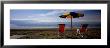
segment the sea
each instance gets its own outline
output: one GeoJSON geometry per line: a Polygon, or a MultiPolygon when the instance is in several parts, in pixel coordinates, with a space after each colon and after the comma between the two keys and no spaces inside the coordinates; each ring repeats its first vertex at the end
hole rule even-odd
{"type": "MultiPolygon", "coordinates": [[[[10,28],[13,29],[26,29],[39,28],[59,28],[59,24],[65,24],[65,28],[71,28],[71,22],[63,22],[65,23],[57,22],[38,22],[34,23],[27,23],[23,24],[25,23],[21,24],[22,23],[18,24],[17,25],[16,27],[12,25],[10,25],[10,28]]],[[[80,28],[81,26],[81,24],[88,24],[88,28],[101,28],[101,22],[72,22],[72,26],[76,28],[80,28]]]]}

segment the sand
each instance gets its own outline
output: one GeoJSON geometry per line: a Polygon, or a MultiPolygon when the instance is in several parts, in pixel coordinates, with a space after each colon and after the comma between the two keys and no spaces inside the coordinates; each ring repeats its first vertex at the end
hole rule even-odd
{"type": "Polygon", "coordinates": [[[88,31],[86,32],[82,32],[84,33],[78,34],[76,31],[76,29],[73,29],[72,31],[68,29],[67,30],[66,28],[64,33],[59,33],[58,29],[11,29],[10,34],[10,38],[13,39],[101,39],[101,29],[99,28],[88,28],[88,31]]]}

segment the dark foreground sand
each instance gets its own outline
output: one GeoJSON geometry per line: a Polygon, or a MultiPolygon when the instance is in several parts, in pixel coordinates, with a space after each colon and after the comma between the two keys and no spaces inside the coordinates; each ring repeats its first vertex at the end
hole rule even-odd
{"type": "Polygon", "coordinates": [[[60,33],[59,34],[58,29],[11,29],[10,34],[10,38],[13,39],[101,39],[101,29],[99,28],[88,28],[88,31],[81,34],[76,33],[76,29],[72,29],[74,30],[72,31],[68,29],[66,29],[64,33],[60,33]]]}

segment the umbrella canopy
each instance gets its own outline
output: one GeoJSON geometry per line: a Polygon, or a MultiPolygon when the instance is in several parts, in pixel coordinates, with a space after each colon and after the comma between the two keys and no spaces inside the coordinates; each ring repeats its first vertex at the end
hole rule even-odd
{"type": "Polygon", "coordinates": [[[83,17],[85,15],[83,14],[82,14],[74,12],[69,12],[71,13],[59,16],[61,18],[65,18],[69,16],[72,16],[72,18],[76,18],[83,17]]]}

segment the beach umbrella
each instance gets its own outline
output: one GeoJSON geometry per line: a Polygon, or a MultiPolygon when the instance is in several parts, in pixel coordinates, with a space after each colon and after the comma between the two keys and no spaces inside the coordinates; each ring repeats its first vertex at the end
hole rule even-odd
{"type": "Polygon", "coordinates": [[[84,14],[73,12],[69,12],[69,13],[59,16],[61,18],[70,18],[71,20],[71,31],[72,29],[72,18],[77,18],[85,16],[84,15],[84,14]]]}

